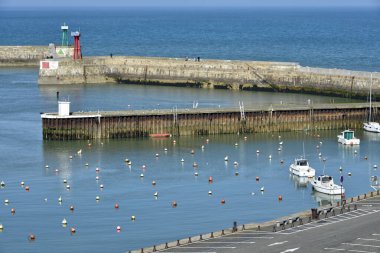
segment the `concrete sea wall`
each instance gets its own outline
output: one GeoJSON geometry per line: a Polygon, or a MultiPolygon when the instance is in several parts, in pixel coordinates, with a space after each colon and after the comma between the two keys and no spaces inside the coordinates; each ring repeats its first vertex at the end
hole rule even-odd
{"type": "MultiPolygon", "coordinates": [[[[0,46],[0,67],[20,67],[24,66],[37,67],[40,65],[40,61],[47,58],[51,56],[52,52],[48,45],[46,46],[0,46]]],[[[58,57],[72,56],[73,47],[69,47],[53,46],[55,52],[55,56],[58,57]]]]}
{"type": "Polygon", "coordinates": [[[298,92],[350,97],[367,98],[369,91],[371,73],[373,77],[372,91],[375,97],[380,98],[380,74],[367,72],[303,67],[296,63],[245,61],[213,60],[202,60],[198,61],[179,58],[118,57],[109,57],[88,57],[78,61],[67,59],[59,60],[57,68],[40,68],[39,77],[39,84],[56,84],[60,85],[73,84],[122,83],[130,83],[146,85],[162,85],[244,90],[266,90],[284,92],[298,92]]]}

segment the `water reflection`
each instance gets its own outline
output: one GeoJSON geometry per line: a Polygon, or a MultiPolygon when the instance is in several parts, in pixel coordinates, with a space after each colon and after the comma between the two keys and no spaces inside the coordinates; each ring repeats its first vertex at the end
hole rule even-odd
{"type": "Polygon", "coordinates": [[[295,186],[297,187],[295,188],[303,188],[307,187],[307,186],[311,179],[310,179],[307,177],[300,177],[296,175],[290,174],[289,173],[289,178],[293,181],[295,186]]]}
{"type": "Polygon", "coordinates": [[[313,191],[312,195],[316,202],[317,202],[318,206],[332,205],[335,203],[340,201],[341,200],[341,196],[339,195],[331,195],[318,192],[314,191],[313,191]]]}

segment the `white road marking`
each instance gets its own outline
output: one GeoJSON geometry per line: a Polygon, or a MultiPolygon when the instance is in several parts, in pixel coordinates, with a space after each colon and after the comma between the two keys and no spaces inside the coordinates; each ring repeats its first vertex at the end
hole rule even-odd
{"type": "MultiPolygon", "coordinates": [[[[204,251],[205,252],[199,251],[193,251],[195,252],[191,251],[186,251],[186,253],[216,253],[218,252],[214,252],[204,251]]],[[[184,253],[184,251],[180,251],[176,252],[172,251],[168,251],[168,252],[173,253],[184,253]]]]}
{"type": "Polygon", "coordinates": [[[250,236],[245,236],[247,237],[243,236],[235,236],[237,237],[233,236],[235,237],[222,237],[224,238],[233,239],[231,238],[242,239],[272,239],[275,237],[267,237],[263,236],[265,237],[250,236]]]}
{"type": "Polygon", "coordinates": [[[220,244],[253,244],[256,242],[248,241],[233,242],[229,241],[225,242],[221,242],[205,241],[197,241],[199,242],[195,242],[195,244],[198,243],[209,243],[213,244],[211,243],[220,244]]]}
{"type": "Polygon", "coordinates": [[[219,246],[221,247],[215,246],[216,247],[212,246],[205,246],[199,247],[195,246],[195,247],[182,246],[179,248],[198,249],[210,249],[208,248],[215,249],[234,249],[237,247],[230,246],[232,247],[228,246],[219,246]]]}
{"type": "Polygon", "coordinates": [[[372,239],[362,238],[358,238],[358,240],[372,241],[380,241],[379,239],[372,239]]]}
{"type": "Polygon", "coordinates": [[[300,248],[295,248],[291,249],[288,249],[284,251],[280,252],[282,253],[293,252],[299,249],[300,248]]]}
{"type": "Polygon", "coordinates": [[[354,246],[358,246],[369,247],[373,247],[380,248],[380,246],[372,245],[361,244],[349,243],[342,243],[342,244],[354,246]]]}
{"type": "Polygon", "coordinates": [[[267,245],[270,247],[271,246],[280,245],[285,243],[289,241],[284,241],[282,242],[277,242],[267,245]]]}
{"type": "Polygon", "coordinates": [[[371,235],[375,236],[380,236],[380,234],[375,234],[377,233],[371,235]]]}
{"type": "Polygon", "coordinates": [[[326,250],[341,251],[355,252],[366,253],[377,253],[375,252],[364,251],[358,250],[348,250],[336,248],[323,248],[326,250]]]}

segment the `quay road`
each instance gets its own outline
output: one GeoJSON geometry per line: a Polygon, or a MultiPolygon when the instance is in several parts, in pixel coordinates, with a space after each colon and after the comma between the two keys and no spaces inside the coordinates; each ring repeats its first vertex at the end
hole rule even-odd
{"type": "Polygon", "coordinates": [[[356,199],[352,203],[348,201],[343,209],[341,206],[332,208],[318,209],[319,215],[317,219],[304,218],[301,222],[298,220],[293,223],[283,223],[283,221],[260,229],[249,229],[241,230],[221,236],[197,241],[192,243],[188,243],[172,248],[161,250],[161,252],[174,253],[223,253],[227,252],[242,253],[250,252],[271,253],[308,252],[306,253],[329,252],[349,252],[372,253],[380,253],[380,195],[374,195],[376,197],[356,199]]]}

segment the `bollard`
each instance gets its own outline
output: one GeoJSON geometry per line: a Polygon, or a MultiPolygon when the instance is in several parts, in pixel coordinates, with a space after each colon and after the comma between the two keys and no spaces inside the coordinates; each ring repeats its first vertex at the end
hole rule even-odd
{"type": "Polygon", "coordinates": [[[309,216],[309,222],[311,222],[312,218],[313,217],[309,216]]]}
{"type": "Polygon", "coordinates": [[[144,248],[141,248],[141,253],[144,253],[144,248]]]}
{"type": "Polygon", "coordinates": [[[188,242],[188,243],[192,243],[191,238],[192,237],[189,237],[188,242]]]}
{"type": "Polygon", "coordinates": [[[259,224],[257,230],[260,231],[261,230],[261,226],[259,224]]]}
{"type": "Polygon", "coordinates": [[[203,240],[202,234],[200,234],[200,239],[198,240],[203,240]]]}
{"type": "Polygon", "coordinates": [[[371,197],[373,197],[373,192],[371,192],[371,197]]]}
{"type": "Polygon", "coordinates": [[[303,225],[303,220],[304,219],[300,218],[299,223],[299,225],[303,225]]]}
{"type": "Polygon", "coordinates": [[[154,245],[153,248],[153,252],[154,252],[158,251],[156,249],[156,245],[154,245]]]}
{"type": "Polygon", "coordinates": [[[180,240],[177,240],[177,246],[180,246],[180,240]]]}
{"type": "Polygon", "coordinates": [[[366,199],[367,195],[366,197],[366,192],[364,195],[364,199],[366,199]]]}
{"type": "Polygon", "coordinates": [[[336,205],[338,208],[340,206],[340,202],[337,202],[336,205]]]}
{"type": "Polygon", "coordinates": [[[357,196],[357,200],[359,201],[360,200],[360,196],[357,196]]]}
{"type": "Polygon", "coordinates": [[[379,195],[380,194],[380,190],[377,190],[377,195],[379,195]]]}
{"type": "Polygon", "coordinates": [[[242,230],[245,230],[245,225],[243,223],[242,228],[242,230]]]}
{"type": "Polygon", "coordinates": [[[348,205],[348,212],[350,212],[350,205],[348,205]]]}
{"type": "Polygon", "coordinates": [[[221,235],[225,235],[224,230],[222,230],[221,235]]]}
{"type": "Polygon", "coordinates": [[[353,197],[351,197],[351,204],[353,201],[353,197]]]}
{"type": "Polygon", "coordinates": [[[274,224],[273,229],[273,230],[271,231],[276,232],[276,224],[275,226],[274,224]]]}
{"type": "Polygon", "coordinates": [[[168,247],[168,243],[166,241],[165,245],[165,249],[166,249],[170,248],[168,247]]]}
{"type": "Polygon", "coordinates": [[[354,210],[357,210],[357,205],[355,203],[354,208],[354,210]]]}
{"type": "Polygon", "coordinates": [[[237,223],[235,220],[233,223],[232,233],[236,232],[237,230],[237,223]]]}
{"type": "Polygon", "coordinates": [[[211,232],[210,238],[214,238],[213,232],[211,232]]]}

